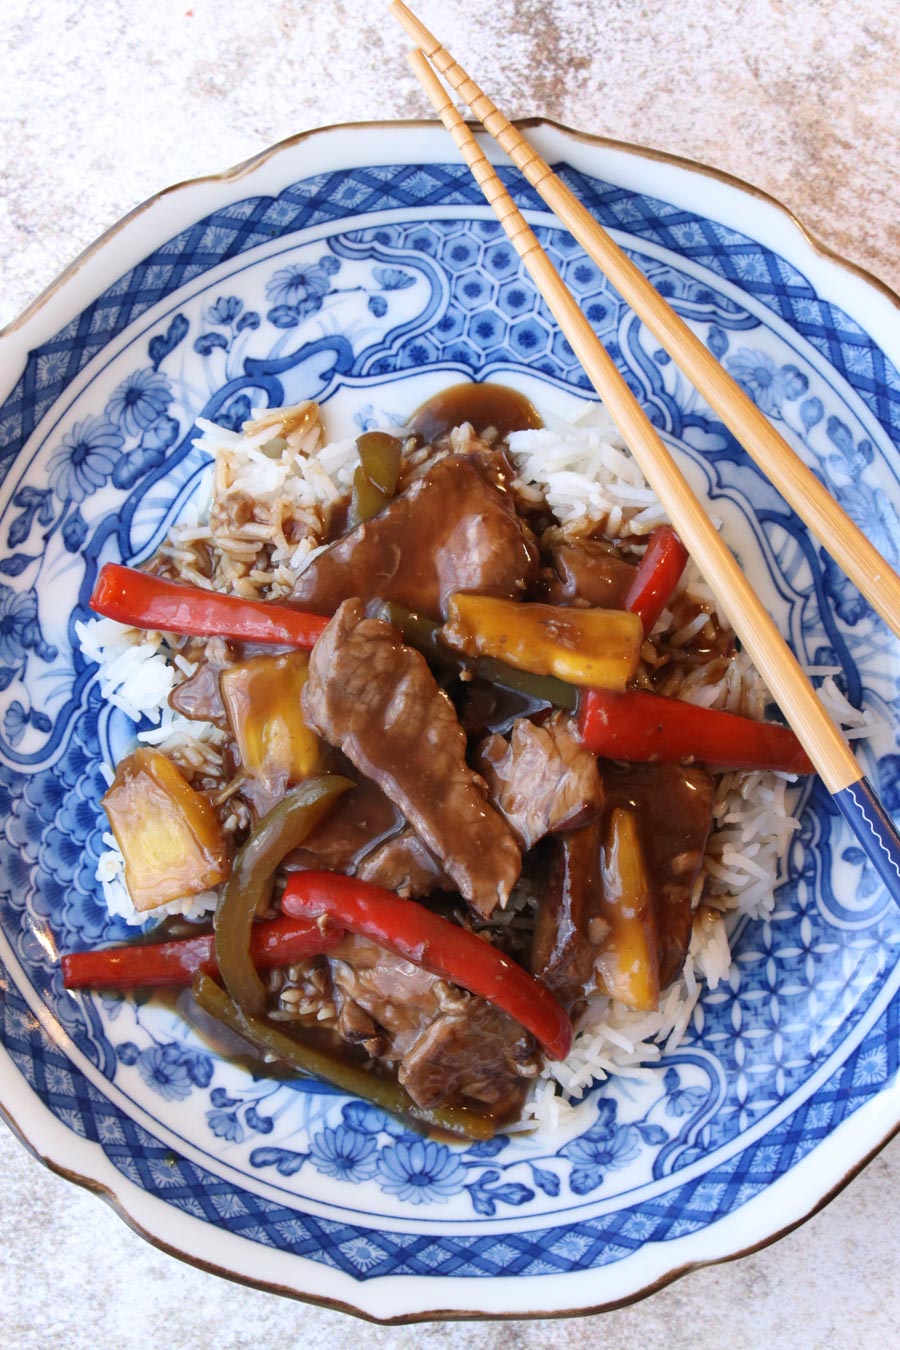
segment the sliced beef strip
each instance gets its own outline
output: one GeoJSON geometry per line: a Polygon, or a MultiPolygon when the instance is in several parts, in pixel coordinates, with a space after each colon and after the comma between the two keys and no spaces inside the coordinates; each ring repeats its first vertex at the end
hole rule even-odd
{"type": "Polygon", "coordinates": [[[355,786],[346,792],[307,838],[303,846],[293,851],[285,862],[288,870],[329,870],[355,876],[412,898],[423,897],[438,889],[454,889],[440,864],[406,822],[402,814],[378,784],[358,773],[352,764],[338,751],[332,751],[328,771],[355,779],[355,786]]]}
{"type": "Polygon", "coordinates": [[[578,738],[573,719],[567,713],[557,712],[540,725],[521,719],[514,724],[509,742],[496,733],[481,744],[474,765],[487,781],[490,799],[507,821],[526,852],[548,833],[575,828],[601,813],[603,806],[603,789],[595,758],[586,751],[578,738]]]}
{"type": "Polygon", "coordinates": [[[405,823],[403,815],[375,782],[357,773],[350,763],[338,754],[328,766],[329,771],[357,780],[355,786],[342,795],[332,809],[307,837],[302,847],[292,851],[285,865],[291,870],[328,870],[354,875],[365,857],[404,829],[405,823]]]}
{"type": "Polygon", "coordinates": [[[357,1044],[362,1038],[354,1032],[362,1020],[350,1005],[366,1014],[374,1024],[379,1044],[369,1048],[370,1052],[392,1061],[398,1060],[442,1010],[449,988],[440,978],[397,956],[364,937],[347,935],[327,956],[338,1013],[338,1027],[352,1028],[350,1038],[357,1044]]]}
{"type": "Polygon", "coordinates": [[[453,890],[453,883],[441,865],[411,827],[407,826],[398,834],[386,840],[363,858],[356,869],[356,874],[360,879],[396,892],[405,897],[417,898],[426,896],[437,890],[453,890]]]}
{"type": "Polygon", "coordinates": [[[429,1107],[459,1096],[488,1105],[498,1120],[503,1121],[519,1116],[529,1080],[540,1072],[540,1055],[528,1033],[503,1012],[479,999],[472,998],[460,1010],[443,1012],[427,1026],[403,1057],[398,1070],[399,1081],[420,1106],[429,1107]]]}
{"type": "Polygon", "coordinates": [[[550,603],[565,604],[580,602],[586,606],[613,609],[623,608],[635,574],[635,565],[623,559],[610,544],[600,540],[585,539],[559,545],[552,549],[552,557],[555,571],[541,580],[541,597],[550,603]]]}
{"type": "Polygon", "coordinates": [[[504,906],[521,870],[520,849],[505,822],[486,800],[483,780],[465,763],[466,740],[449,699],[438,687],[422,655],[404,645],[398,632],[388,623],[366,618],[360,600],[344,601],[318,641],[310,658],[309,677],[303,692],[303,709],[308,724],[331,744],[339,747],[361,773],[374,780],[401,811],[467,900],[482,915],[488,918],[498,904],[504,906]]]}
{"type": "Polygon", "coordinates": [[[585,826],[549,841],[545,878],[534,928],[531,961],[532,972],[552,990],[570,1012],[581,1002],[593,984],[593,966],[603,934],[597,928],[601,882],[600,854],[601,842],[601,821],[597,819],[585,826]]]}
{"type": "Polygon", "coordinates": [[[312,560],[295,583],[291,600],[304,608],[330,615],[347,598],[357,597],[366,602],[379,598],[435,617],[442,613],[447,596],[458,590],[511,598],[519,598],[537,573],[538,551],[532,534],[517,515],[512,497],[501,487],[503,455],[489,452],[465,455],[450,455],[438,461],[400,496],[369,521],[362,523],[312,560]]]}
{"type": "Polygon", "coordinates": [[[690,942],[692,925],[692,893],[702,862],[712,820],[713,781],[703,769],[663,763],[621,766],[603,763],[603,776],[608,810],[618,806],[634,809],[640,819],[642,847],[654,893],[656,925],[660,944],[660,989],[665,988],[682,970],[690,942]]]}
{"type": "Polygon", "coordinates": [[[348,1043],[364,1048],[375,1057],[397,1066],[398,1078],[418,1106],[433,1107],[462,1096],[491,1106],[500,1119],[509,1119],[519,1113],[528,1078],[540,1071],[540,1057],[530,1036],[506,1014],[361,937],[347,937],[328,956],[337,1015],[337,1030],[348,1043]]]}
{"type": "Polygon", "coordinates": [[[231,643],[221,638],[204,639],[202,657],[193,673],[172,689],[168,700],[171,707],[189,719],[209,721],[223,728],[228,729],[228,718],[220,692],[219,675],[238,659],[231,643]]]}

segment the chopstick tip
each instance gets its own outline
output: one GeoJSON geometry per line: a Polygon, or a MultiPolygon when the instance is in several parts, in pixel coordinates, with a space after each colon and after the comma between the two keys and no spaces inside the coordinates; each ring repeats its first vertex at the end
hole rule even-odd
{"type": "Polygon", "coordinates": [[[441,50],[440,44],[433,34],[424,26],[402,0],[389,0],[388,7],[393,15],[428,57],[441,50]]]}

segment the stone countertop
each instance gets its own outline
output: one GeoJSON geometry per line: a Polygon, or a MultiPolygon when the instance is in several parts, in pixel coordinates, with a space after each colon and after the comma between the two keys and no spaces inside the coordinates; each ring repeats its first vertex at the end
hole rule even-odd
{"type": "MultiPolygon", "coordinates": [[[[427,105],[405,63],[406,41],[376,0],[198,0],[5,0],[0,105],[3,157],[0,173],[0,325],[11,320],[85,246],[138,202],[173,182],[226,167],[301,129],[342,121],[426,115],[427,105]]],[[[824,244],[900,289],[899,179],[886,168],[897,161],[899,30],[891,0],[603,0],[497,0],[491,5],[420,0],[419,11],[512,116],[545,115],[577,128],[661,149],[724,169],[780,198],[824,244]]],[[[1,1339],[25,1350],[63,1339],[72,1350],[90,1347],[243,1347],[290,1337],[340,1347],[571,1347],[601,1342],[672,1348],[727,1340],[732,1346],[892,1344],[899,1319],[900,1143],[890,1145],[826,1210],[780,1243],[736,1263],[694,1272],[643,1303],[595,1319],[382,1329],[237,1286],[185,1266],[140,1241],[103,1203],[48,1173],[0,1128],[0,1229],[5,1249],[0,1275],[1,1339]]]]}

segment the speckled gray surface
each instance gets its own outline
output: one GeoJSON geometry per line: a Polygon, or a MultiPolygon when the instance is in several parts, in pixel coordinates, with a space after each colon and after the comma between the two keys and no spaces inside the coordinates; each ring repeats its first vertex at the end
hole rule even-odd
{"type": "MultiPolygon", "coordinates": [[[[3,0],[0,45],[0,324],[10,321],[86,245],[133,205],[172,182],[228,166],[295,131],[336,121],[423,115],[426,106],[404,62],[405,40],[376,0],[91,0],[3,0]]],[[[583,129],[668,150],[730,171],[781,198],[824,243],[900,287],[900,208],[896,156],[900,32],[893,0],[519,0],[456,4],[422,0],[417,8],[512,115],[544,114],[583,129]]],[[[734,1264],[698,1271],[635,1307],[578,1321],[382,1329],[230,1284],[180,1264],[143,1243],[104,1204],[44,1171],[5,1130],[0,1130],[0,1344],[21,1347],[220,1347],[312,1340],[324,1347],[571,1347],[597,1344],[681,1347],[726,1342],[735,1347],[894,1344],[900,1317],[900,1143],[894,1143],[826,1210],[776,1246],[734,1264]]]]}

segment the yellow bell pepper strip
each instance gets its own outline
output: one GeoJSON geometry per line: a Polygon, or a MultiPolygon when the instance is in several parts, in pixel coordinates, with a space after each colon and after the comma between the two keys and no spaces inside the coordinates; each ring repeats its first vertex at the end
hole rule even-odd
{"type": "MultiPolygon", "coordinates": [[[[68,989],[95,989],[128,992],[139,988],[190,985],[197,971],[213,976],[218,974],[212,932],[193,937],[154,943],[132,943],[117,947],[65,954],[61,959],[64,987],[68,989]]],[[[257,969],[270,969],[289,965],[326,952],[342,940],[344,931],[328,920],[312,921],[282,916],[254,924],[251,933],[251,957],[257,969]]]]}
{"type": "Polygon", "coordinates": [[[625,608],[639,615],[642,621],[645,635],[650,633],[671,597],[680,579],[690,555],[671,526],[661,526],[652,532],[647,549],[639,564],[625,600],[625,608]]]}
{"type": "Polygon", "coordinates": [[[601,860],[602,885],[599,900],[599,917],[609,927],[601,942],[594,968],[597,989],[637,1011],[657,1011],[659,1005],[660,981],[659,945],[655,918],[653,896],[642,853],[637,818],[632,811],[617,806],[610,814],[601,860]]]}
{"type": "Polygon", "coordinates": [[[254,918],[270,901],[276,869],[289,852],[300,845],[341,794],[354,785],[349,779],[335,775],[323,775],[308,780],[283,798],[255,827],[235,859],[231,875],[219,899],[214,921],[215,957],[224,985],[243,1015],[260,1015],[265,1009],[266,989],[255,968],[251,951],[251,939],[254,918]]]}
{"type": "Polygon", "coordinates": [[[254,782],[249,786],[257,788],[253,803],[258,812],[261,801],[280,798],[287,787],[298,784],[316,772],[321,762],[321,742],[304,720],[301,699],[308,672],[308,655],[304,652],[297,651],[281,655],[263,655],[227,668],[220,673],[219,685],[229,724],[237,746],[243,770],[254,782]]]}
{"type": "Polygon", "coordinates": [[[578,692],[575,687],[551,676],[536,675],[490,658],[469,660],[454,651],[441,639],[442,625],[434,620],[407,610],[393,603],[384,603],[379,607],[378,616],[389,622],[400,631],[406,644],[421,652],[431,664],[447,669],[470,673],[472,677],[516,691],[535,699],[574,712],[578,701],[578,692]]]}
{"type": "Polygon", "coordinates": [[[367,432],[357,438],[357,447],[360,457],[360,464],[354,475],[349,522],[352,527],[377,514],[393,497],[396,491],[402,456],[402,441],[383,432],[367,432]]]}
{"type": "Polygon", "coordinates": [[[574,685],[622,690],[637,669],[644,629],[639,615],[617,610],[587,609],[581,610],[552,605],[525,603],[458,592],[449,598],[449,619],[441,634],[453,646],[469,655],[492,658],[535,674],[550,675],[574,685]]]}
{"type": "Polygon", "coordinates": [[[596,688],[584,694],[579,711],[579,731],[584,746],[597,756],[636,763],[657,761],[674,762],[689,760],[715,767],[767,770],[810,775],[815,770],[795,734],[786,726],[758,722],[743,716],[696,706],[680,700],[638,691],[616,693],[596,688]]]}
{"type": "Polygon", "coordinates": [[[194,977],[193,991],[195,1000],[204,1011],[250,1042],[260,1051],[305,1076],[313,1076],[330,1083],[349,1095],[368,1101],[386,1111],[421,1125],[440,1129],[464,1138],[486,1140],[493,1137],[495,1130],[491,1119],[464,1105],[426,1109],[417,1106],[398,1082],[302,1040],[295,1032],[290,1033],[261,1018],[241,1014],[233,1000],[206,974],[200,972],[194,977]]]}
{"type": "Polygon", "coordinates": [[[100,572],[90,603],[95,612],[131,627],[196,636],[220,636],[232,640],[254,642],[310,650],[328,622],[328,617],[309,614],[278,603],[251,600],[161,578],[140,570],[108,562],[100,572]]]}
{"type": "Polygon", "coordinates": [[[102,799],[111,827],[124,860],[126,884],[135,907],[140,913],[219,885],[230,873],[230,850],[223,830],[208,800],[193,789],[175,765],[159,750],[143,747],[120,763],[113,782],[102,799]]]}
{"type": "Polygon", "coordinates": [[[481,937],[414,902],[378,886],[335,873],[308,871],[291,874],[281,902],[284,913],[311,918],[327,916],[352,933],[361,935],[401,957],[491,1002],[527,1029],[540,1042],[551,1059],[564,1060],[572,1046],[572,1023],[556,997],[527,971],[481,937]]]}

